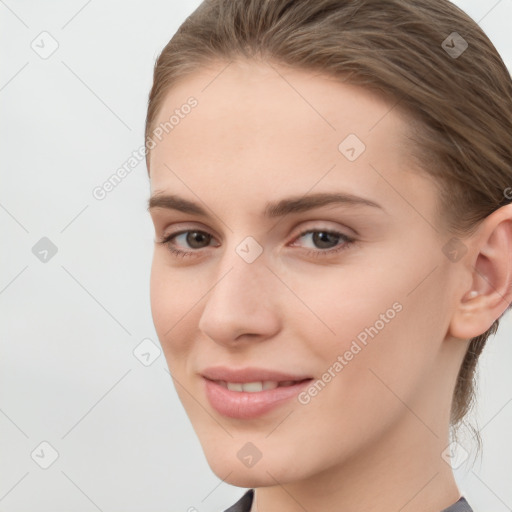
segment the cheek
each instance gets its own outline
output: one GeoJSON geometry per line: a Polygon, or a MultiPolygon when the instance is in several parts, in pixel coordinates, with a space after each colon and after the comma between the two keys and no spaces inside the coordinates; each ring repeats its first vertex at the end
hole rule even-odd
{"type": "Polygon", "coordinates": [[[180,278],[178,272],[165,264],[162,257],[155,253],[151,269],[150,282],[150,297],[151,309],[154,326],[166,357],[171,354],[175,355],[183,351],[190,345],[186,342],[187,336],[183,329],[189,322],[189,315],[193,314],[193,306],[199,299],[200,295],[194,300],[189,300],[190,286],[186,287],[186,283],[180,278]]]}
{"type": "MultiPolygon", "coordinates": [[[[345,268],[335,269],[331,267],[312,275],[297,274],[287,281],[295,294],[280,304],[287,303],[287,308],[282,317],[293,321],[286,324],[297,332],[296,336],[308,343],[308,351],[312,353],[317,360],[317,370],[327,363],[334,362],[338,355],[342,355],[348,350],[347,357],[351,360],[361,359],[366,347],[390,337],[392,327],[403,313],[403,306],[399,299],[402,295],[397,291],[401,285],[390,275],[384,276],[368,270],[364,274],[354,271],[350,272],[345,268]]],[[[392,337],[397,341],[396,332],[392,337]]]]}
{"type": "Polygon", "coordinates": [[[440,284],[437,276],[414,290],[424,277],[413,265],[399,265],[400,271],[368,265],[364,275],[344,272],[318,275],[313,279],[298,281],[290,286],[309,308],[295,301],[288,312],[289,318],[294,318],[296,336],[307,342],[311,366],[316,369],[322,391],[323,399],[315,400],[317,404],[329,402],[343,404],[355,410],[369,406],[390,411],[395,406],[402,407],[398,395],[405,401],[412,397],[433,366],[438,347],[444,338],[443,313],[444,303],[440,296],[440,284]]]}

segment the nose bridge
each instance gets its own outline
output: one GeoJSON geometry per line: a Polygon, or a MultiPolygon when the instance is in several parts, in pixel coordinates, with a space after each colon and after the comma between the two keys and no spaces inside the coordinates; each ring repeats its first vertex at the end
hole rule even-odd
{"type": "Polygon", "coordinates": [[[256,299],[255,292],[265,294],[265,290],[268,290],[270,273],[266,266],[263,246],[252,236],[247,236],[237,243],[229,244],[219,266],[219,271],[216,283],[209,295],[210,300],[232,301],[241,306],[248,306],[256,299]]]}
{"type": "Polygon", "coordinates": [[[274,276],[266,267],[262,246],[252,238],[248,237],[234,247],[227,250],[219,267],[217,277],[205,299],[205,303],[199,323],[199,328],[215,341],[222,342],[228,342],[235,339],[242,334],[268,334],[277,327],[276,310],[272,306],[271,294],[272,286],[271,280],[274,276]]]}
{"type": "Polygon", "coordinates": [[[209,303],[219,303],[219,306],[230,305],[234,308],[253,309],[251,306],[256,300],[256,296],[257,288],[264,293],[266,287],[262,286],[265,279],[262,275],[261,269],[262,265],[258,267],[255,265],[248,265],[242,262],[234,262],[216,283],[209,295],[209,303]],[[258,283],[257,277],[260,278],[258,283]]]}

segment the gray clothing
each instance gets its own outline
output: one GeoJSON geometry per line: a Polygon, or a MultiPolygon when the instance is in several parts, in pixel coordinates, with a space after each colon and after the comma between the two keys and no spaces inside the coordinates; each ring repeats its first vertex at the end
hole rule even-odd
{"type": "MultiPolygon", "coordinates": [[[[223,512],[249,512],[252,505],[253,498],[254,494],[254,489],[249,489],[236,503],[223,512]]],[[[461,497],[457,502],[445,509],[440,512],[474,512],[464,497],[461,497]]]]}

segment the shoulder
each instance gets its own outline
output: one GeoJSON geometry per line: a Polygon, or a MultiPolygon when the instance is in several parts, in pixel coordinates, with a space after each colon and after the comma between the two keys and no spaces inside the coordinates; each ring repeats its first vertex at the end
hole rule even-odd
{"type": "Polygon", "coordinates": [[[441,511],[442,512],[473,512],[473,510],[465,498],[462,496],[458,501],[449,507],[441,511]]]}
{"type": "MultiPolygon", "coordinates": [[[[236,503],[223,512],[249,512],[251,508],[254,494],[254,489],[249,489],[236,503]]],[[[451,512],[453,511],[448,511],[451,512]]],[[[455,511],[458,512],[460,511],[455,511]]]]}

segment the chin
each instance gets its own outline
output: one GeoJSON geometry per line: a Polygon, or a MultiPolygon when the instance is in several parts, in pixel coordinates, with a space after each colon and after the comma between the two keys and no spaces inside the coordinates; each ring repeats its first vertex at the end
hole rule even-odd
{"type": "Polygon", "coordinates": [[[235,466],[231,463],[223,463],[217,459],[210,461],[208,458],[208,463],[213,472],[218,478],[231,485],[244,488],[251,488],[271,486],[276,485],[276,480],[282,483],[285,478],[285,473],[282,474],[274,472],[270,466],[263,467],[261,461],[255,466],[251,468],[242,467],[242,465],[235,466]]]}
{"type": "Polygon", "coordinates": [[[250,448],[241,454],[240,446],[236,443],[231,442],[231,447],[223,446],[221,442],[216,446],[202,446],[209,466],[216,476],[230,485],[247,488],[273,486],[278,482],[285,483],[303,478],[305,476],[296,473],[293,469],[297,470],[299,466],[293,463],[293,453],[290,453],[290,460],[287,459],[286,454],[282,454],[273,449],[271,457],[266,457],[262,453],[261,458],[252,464],[250,460],[244,462],[244,455],[251,452],[250,448]]]}
{"type": "MultiPolygon", "coordinates": [[[[226,479],[225,475],[214,473],[222,480],[230,485],[243,488],[254,488],[271,486],[276,485],[276,480],[272,479],[268,474],[257,474],[253,473],[249,470],[241,470],[239,471],[233,471],[226,479]]],[[[283,481],[278,478],[277,480],[281,483],[283,481]]]]}

